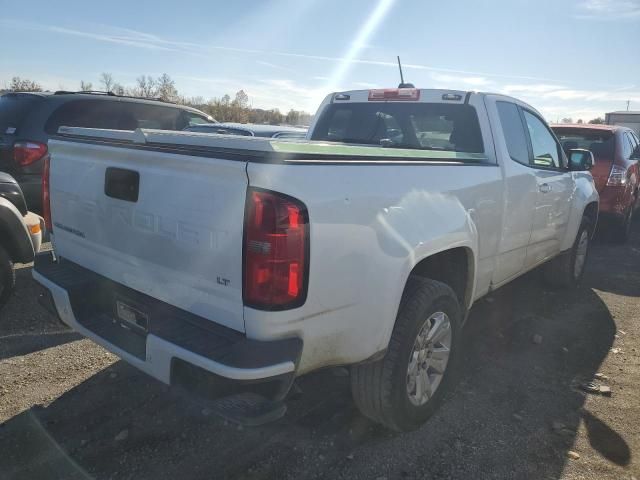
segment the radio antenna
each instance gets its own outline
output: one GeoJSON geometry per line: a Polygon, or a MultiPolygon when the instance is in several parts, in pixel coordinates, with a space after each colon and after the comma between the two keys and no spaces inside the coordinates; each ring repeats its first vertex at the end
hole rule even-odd
{"type": "Polygon", "coordinates": [[[404,82],[403,72],[400,58],[398,55],[397,58],[401,82],[398,87],[399,88],[415,88],[413,84],[404,82]]]}

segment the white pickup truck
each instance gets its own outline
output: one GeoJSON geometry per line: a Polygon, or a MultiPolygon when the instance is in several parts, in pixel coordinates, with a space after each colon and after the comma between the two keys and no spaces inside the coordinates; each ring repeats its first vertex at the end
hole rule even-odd
{"type": "Polygon", "coordinates": [[[223,393],[250,390],[276,402],[284,399],[295,377],[327,366],[350,366],[354,400],[365,415],[395,430],[415,429],[431,415],[448,387],[466,315],[475,300],[545,262],[548,279],[558,288],[579,282],[597,219],[598,197],[589,170],[594,160],[589,151],[573,150],[568,158],[537,110],[515,99],[494,94],[404,88],[331,93],[320,107],[306,142],[180,132],[141,130],[133,132],[61,127],[58,136],[49,141],[50,160],[44,174],[44,207],[56,254],[38,257],[33,277],[49,291],[58,315],[68,325],[162,382],[182,384],[185,378],[212,379],[223,393]]]}

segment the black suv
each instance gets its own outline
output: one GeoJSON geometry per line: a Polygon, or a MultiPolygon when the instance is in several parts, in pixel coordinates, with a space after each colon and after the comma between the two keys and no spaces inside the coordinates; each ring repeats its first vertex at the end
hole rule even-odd
{"type": "Polygon", "coordinates": [[[141,128],[169,130],[182,130],[192,125],[216,122],[210,116],[193,108],[161,101],[122,96],[100,92],[62,92],[8,93],[0,96],[0,171],[7,172],[14,176],[22,188],[29,210],[41,212],[41,174],[49,137],[56,134],[60,126],[130,130],[141,128]]]}

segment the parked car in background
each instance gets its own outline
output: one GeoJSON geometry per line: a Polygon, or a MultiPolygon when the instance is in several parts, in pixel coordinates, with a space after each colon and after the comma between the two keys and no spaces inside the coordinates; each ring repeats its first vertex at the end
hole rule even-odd
{"type": "Polygon", "coordinates": [[[34,254],[39,252],[42,241],[44,223],[42,218],[33,213],[28,211],[24,197],[18,184],[10,175],[0,172],[0,310],[6,304],[15,286],[15,274],[13,268],[13,263],[28,263],[34,260],[34,254]]]}
{"type": "Polygon", "coordinates": [[[201,133],[210,133],[232,135],[277,138],[284,139],[304,139],[307,132],[306,128],[288,126],[255,124],[225,123],[218,123],[216,124],[187,126],[184,130],[201,133]]]}
{"type": "Polygon", "coordinates": [[[561,142],[565,151],[576,148],[588,149],[594,154],[595,164],[591,172],[600,196],[600,227],[608,230],[614,240],[624,242],[628,239],[634,211],[638,207],[640,188],[640,168],[638,164],[640,157],[640,141],[634,131],[627,127],[604,125],[563,125],[552,125],[553,130],[561,142]]]}
{"type": "MultiPolygon", "coordinates": [[[[47,254],[36,259],[33,276],[49,291],[56,310],[66,324],[163,382],[193,387],[209,385],[223,394],[246,390],[261,394],[276,418],[284,412],[281,404],[295,377],[329,366],[351,366],[351,386],[356,405],[369,417],[397,431],[416,428],[432,415],[451,383],[455,357],[463,353],[462,328],[473,302],[524,273],[545,263],[545,277],[556,289],[580,283],[597,218],[598,198],[589,170],[594,162],[590,151],[575,149],[566,154],[538,111],[511,97],[470,92],[405,88],[334,93],[322,103],[310,132],[311,141],[290,142],[274,139],[158,131],[127,132],[63,127],[50,144],[52,160],[44,178],[49,196],[44,215],[52,234],[57,261],[47,254]]],[[[241,402],[233,401],[226,414],[248,415],[241,402]]]]}
{"type": "Polygon", "coordinates": [[[110,93],[92,92],[74,92],[61,91],[53,93],[49,92],[9,93],[0,96],[0,170],[11,174],[18,182],[24,193],[29,209],[37,212],[41,211],[41,174],[43,166],[43,159],[47,153],[47,141],[62,125],[92,128],[104,128],[122,130],[134,130],[138,128],[147,128],[167,130],[181,130],[190,125],[214,123],[214,119],[199,110],[162,101],[121,96],[110,93]]]}

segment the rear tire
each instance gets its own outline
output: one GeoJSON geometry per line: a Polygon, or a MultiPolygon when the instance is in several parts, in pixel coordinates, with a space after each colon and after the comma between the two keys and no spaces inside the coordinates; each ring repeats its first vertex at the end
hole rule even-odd
{"type": "Polygon", "coordinates": [[[0,310],[6,304],[15,287],[15,274],[12,261],[5,249],[0,244],[0,310]]]}
{"type": "Polygon", "coordinates": [[[629,239],[630,235],[631,227],[633,220],[634,207],[632,205],[629,211],[624,220],[620,223],[615,225],[612,231],[611,237],[613,241],[618,244],[625,244],[629,239]]]}
{"type": "Polygon", "coordinates": [[[575,241],[571,249],[548,262],[544,267],[544,273],[545,281],[550,285],[554,287],[567,288],[574,288],[580,283],[583,277],[588,255],[591,238],[591,225],[589,219],[583,217],[582,221],[577,233],[575,241]]]}
{"type": "Polygon", "coordinates": [[[452,383],[461,321],[461,310],[456,295],[449,286],[440,282],[411,275],[404,292],[396,321],[386,354],[382,359],[371,363],[356,365],[351,368],[351,384],[354,401],[364,415],[396,431],[412,430],[420,426],[435,412],[445,393],[452,383]]]}

